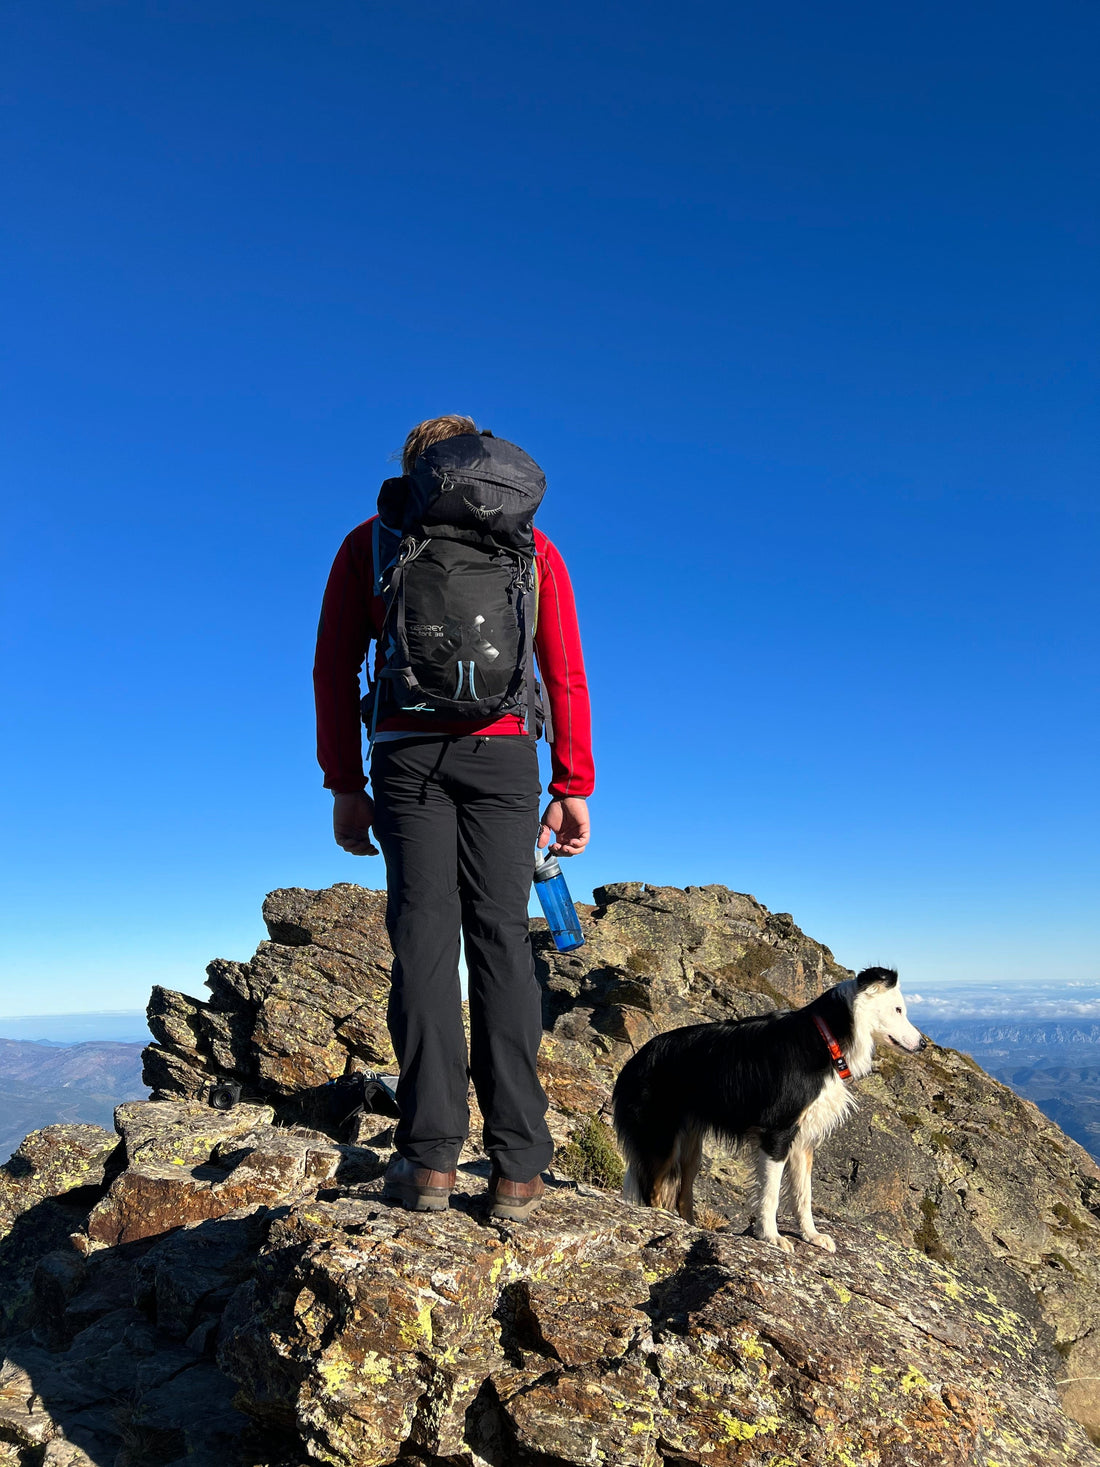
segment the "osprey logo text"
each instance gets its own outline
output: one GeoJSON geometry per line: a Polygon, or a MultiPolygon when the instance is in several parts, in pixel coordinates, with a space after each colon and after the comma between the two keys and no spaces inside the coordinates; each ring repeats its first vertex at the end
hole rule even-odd
{"type": "Polygon", "coordinates": [[[497,514],[501,511],[502,506],[496,506],[492,507],[482,504],[473,502],[464,497],[463,502],[474,514],[479,520],[487,521],[497,514]]]}
{"type": "Polygon", "coordinates": [[[418,624],[410,626],[407,630],[411,634],[427,637],[436,637],[441,638],[445,632],[442,624],[418,624]]]}

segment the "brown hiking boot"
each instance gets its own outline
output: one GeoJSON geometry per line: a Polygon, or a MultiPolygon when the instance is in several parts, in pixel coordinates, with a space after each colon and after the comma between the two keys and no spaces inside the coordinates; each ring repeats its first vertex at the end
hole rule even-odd
{"type": "Polygon", "coordinates": [[[456,1170],[444,1172],[419,1167],[398,1153],[391,1160],[386,1169],[382,1196],[384,1200],[401,1202],[406,1209],[420,1211],[440,1211],[448,1209],[450,1195],[456,1183],[456,1170]]]}
{"type": "Polygon", "coordinates": [[[541,1174],[526,1182],[517,1182],[502,1177],[494,1169],[490,1178],[488,1193],[490,1204],[490,1217],[524,1222],[536,1209],[542,1200],[545,1189],[541,1174]]]}

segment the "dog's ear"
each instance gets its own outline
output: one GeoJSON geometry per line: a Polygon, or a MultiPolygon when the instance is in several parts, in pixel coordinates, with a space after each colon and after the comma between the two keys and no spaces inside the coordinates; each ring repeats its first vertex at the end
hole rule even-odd
{"type": "Polygon", "coordinates": [[[877,984],[885,988],[894,988],[898,982],[898,975],[896,970],[889,969],[882,967],[870,967],[860,972],[857,976],[856,981],[858,991],[862,992],[877,984]]]}

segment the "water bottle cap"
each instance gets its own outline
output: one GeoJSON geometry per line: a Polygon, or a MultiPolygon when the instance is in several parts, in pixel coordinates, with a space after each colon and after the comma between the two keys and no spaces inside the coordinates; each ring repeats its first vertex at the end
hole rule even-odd
{"type": "Polygon", "coordinates": [[[544,851],[536,849],[534,879],[537,883],[551,880],[560,875],[560,866],[557,858],[548,854],[544,851]]]}

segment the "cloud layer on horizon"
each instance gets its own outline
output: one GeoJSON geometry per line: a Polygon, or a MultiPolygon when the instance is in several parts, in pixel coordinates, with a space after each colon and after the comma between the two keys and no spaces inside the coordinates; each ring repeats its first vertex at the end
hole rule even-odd
{"type": "Polygon", "coordinates": [[[927,992],[906,995],[907,1005],[912,1011],[914,1019],[986,1019],[1005,1022],[1076,1020],[1100,1020],[1100,993],[1094,986],[1078,984],[1072,987],[1085,990],[1081,997],[1068,997],[1067,986],[1051,991],[1029,992],[1025,987],[1008,989],[1000,985],[983,989],[976,987],[945,995],[927,992]]]}

